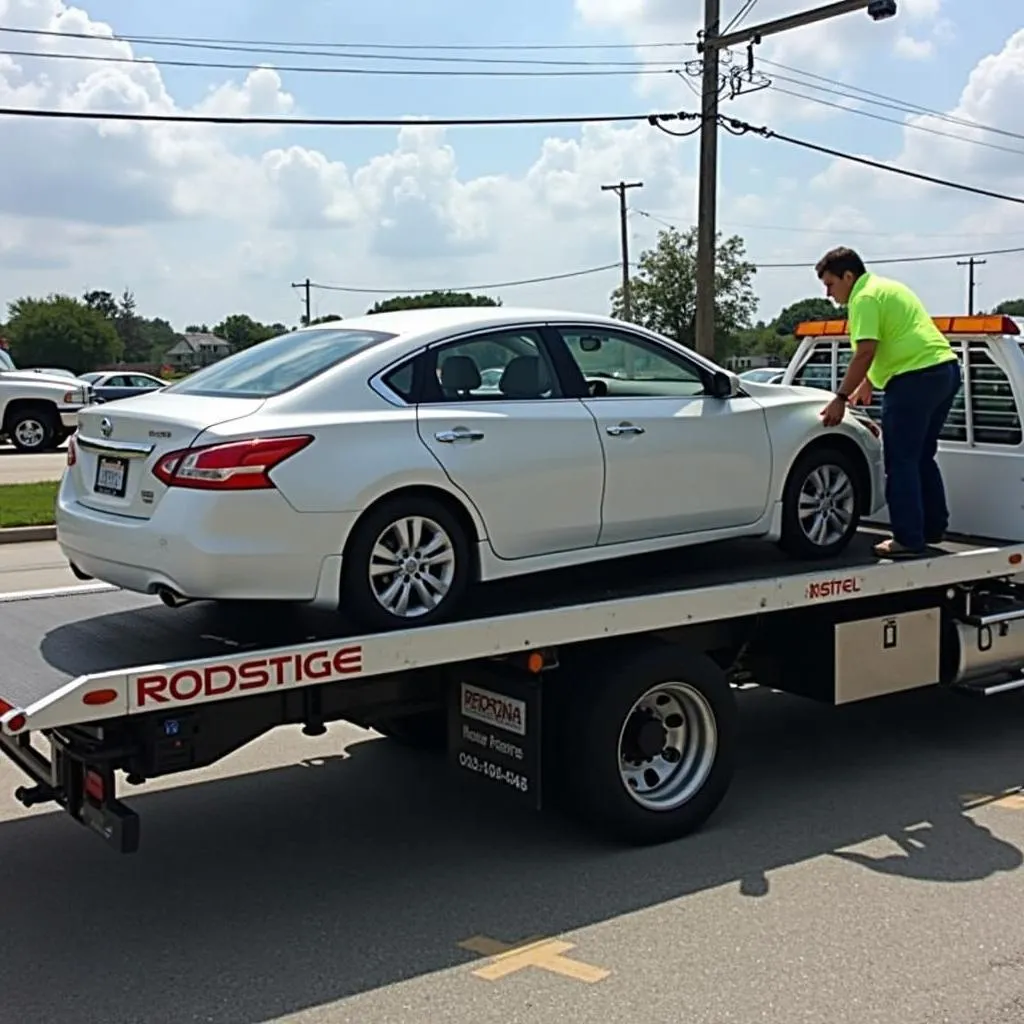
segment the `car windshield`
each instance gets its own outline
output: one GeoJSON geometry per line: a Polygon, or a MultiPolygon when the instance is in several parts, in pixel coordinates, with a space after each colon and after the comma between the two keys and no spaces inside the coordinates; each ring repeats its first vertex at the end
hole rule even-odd
{"type": "Polygon", "coordinates": [[[265,398],[280,394],[302,384],[368,347],[396,336],[385,332],[339,329],[331,329],[291,332],[257,344],[225,358],[164,389],[164,393],[170,392],[214,397],[265,398]]]}

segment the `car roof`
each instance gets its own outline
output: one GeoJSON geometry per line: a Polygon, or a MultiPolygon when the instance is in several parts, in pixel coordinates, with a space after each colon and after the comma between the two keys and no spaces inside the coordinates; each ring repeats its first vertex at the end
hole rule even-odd
{"type": "Polygon", "coordinates": [[[464,327],[490,327],[527,321],[569,321],[616,326],[628,326],[608,316],[542,308],[518,307],[457,306],[399,310],[371,314],[299,328],[296,333],[327,329],[381,331],[405,336],[464,327]]]}

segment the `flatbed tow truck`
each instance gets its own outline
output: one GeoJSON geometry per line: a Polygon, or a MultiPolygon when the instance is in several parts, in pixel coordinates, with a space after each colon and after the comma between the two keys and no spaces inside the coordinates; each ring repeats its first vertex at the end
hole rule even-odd
{"type": "Polygon", "coordinates": [[[0,748],[32,781],[14,794],[24,806],[53,802],[121,853],[139,848],[140,819],[119,797],[118,780],[131,784],[208,766],[277,727],[300,724],[308,735],[322,734],[329,722],[346,720],[415,746],[445,750],[454,769],[536,808],[558,803],[613,839],[640,844],[676,839],[700,827],[728,794],[737,744],[737,690],[753,684],[838,706],[918,688],[952,688],[989,697],[1024,685],[1024,542],[952,537],[926,557],[908,562],[880,561],[871,550],[879,535],[866,526],[842,558],[825,563],[795,563],[765,542],[729,542],[683,551],[654,569],[634,559],[629,567],[558,574],[482,594],[469,620],[371,635],[354,635],[333,617],[291,608],[226,607],[198,603],[180,608],[99,585],[65,593],[30,593],[0,597],[5,643],[0,673],[0,748]]]}

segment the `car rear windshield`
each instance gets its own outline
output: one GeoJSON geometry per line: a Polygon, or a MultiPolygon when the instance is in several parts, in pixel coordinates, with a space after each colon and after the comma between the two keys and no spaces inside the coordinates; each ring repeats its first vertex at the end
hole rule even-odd
{"type": "Polygon", "coordinates": [[[166,388],[165,392],[217,397],[268,398],[297,387],[362,350],[396,336],[385,332],[331,328],[319,330],[293,332],[276,337],[236,353],[200,370],[183,380],[166,388]]]}

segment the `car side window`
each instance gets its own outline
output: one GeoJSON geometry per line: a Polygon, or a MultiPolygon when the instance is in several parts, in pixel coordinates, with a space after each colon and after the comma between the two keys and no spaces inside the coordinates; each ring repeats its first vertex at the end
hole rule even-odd
{"type": "Polygon", "coordinates": [[[526,329],[491,332],[463,339],[434,348],[434,373],[428,373],[424,391],[424,401],[433,403],[478,401],[537,400],[562,397],[557,376],[540,335],[535,331],[526,329]]]}
{"type": "Polygon", "coordinates": [[[559,328],[560,334],[587,383],[590,394],[595,397],[690,397],[705,394],[705,381],[698,367],[683,355],[642,337],[604,328],[584,326],[577,328],[559,328]]]}

